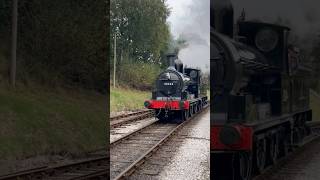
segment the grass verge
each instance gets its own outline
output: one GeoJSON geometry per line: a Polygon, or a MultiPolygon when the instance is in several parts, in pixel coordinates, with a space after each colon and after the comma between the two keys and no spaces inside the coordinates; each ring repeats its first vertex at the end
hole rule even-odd
{"type": "Polygon", "coordinates": [[[17,159],[40,155],[63,154],[69,154],[79,155],[85,152],[106,146],[106,118],[105,114],[106,108],[106,100],[105,96],[97,94],[93,92],[68,91],[61,91],[45,89],[40,87],[34,88],[18,87],[14,90],[5,85],[1,85],[0,90],[0,159],[17,159]]]}
{"type": "Polygon", "coordinates": [[[127,110],[139,109],[144,108],[144,101],[151,98],[151,92],[147,91],[142,91],[130,89],[122,88],[111,88],[110,91],[110,100],[111,112],[115,112],[127,110]]]}

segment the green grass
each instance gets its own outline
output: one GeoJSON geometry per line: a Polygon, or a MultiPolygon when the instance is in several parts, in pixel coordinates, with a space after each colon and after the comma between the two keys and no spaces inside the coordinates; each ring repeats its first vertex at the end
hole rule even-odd
{"type": "Polygon", "coordinates": [[[131,110],[144,108],[144,101],[151,98],[151,92],[149,91],[142,91],[130,89],[120,88],[111,88],[110,91],[110,100],[111,98],[110,104],[111,108],[111,112],[114,112],[126,110],[131,110]]]}
{"type": "Polygon", "coordinates": [[[315,121],[320,121],[320,97],[319,97],[312,93],[310,93],[310,106],[312,110],[312,114],[314,122],[315,121]]]}
{"type": "Polygon", "coordinates": [[[34,88],[19,87],[13,90],[4,85],[0,85],[0,159],[23,158],[31,156],[40,155],[60,154],[69,153],[75,155],[80,155],[85,152],[106,146],[106,103],[106,97],[93,92],[83,91],[69,91],[44,89],[40,87],[34,88]]]}

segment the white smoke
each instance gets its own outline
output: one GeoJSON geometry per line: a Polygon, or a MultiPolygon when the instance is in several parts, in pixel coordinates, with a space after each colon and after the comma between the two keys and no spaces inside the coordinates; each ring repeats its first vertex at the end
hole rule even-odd
{"type": "Polygon", "coordinates": [[[180,36],[187,41],[188,47],[181,49],[178,55],[182,62],[189,67],[195,67],[199,68],[203,71],[209,72],[210,60],[209,61],[210,55],[210,0],[168,0],[167,3],[171,10],[171,14],[168,20],[171,26],[171,32],[176,38],[180,36]]]}

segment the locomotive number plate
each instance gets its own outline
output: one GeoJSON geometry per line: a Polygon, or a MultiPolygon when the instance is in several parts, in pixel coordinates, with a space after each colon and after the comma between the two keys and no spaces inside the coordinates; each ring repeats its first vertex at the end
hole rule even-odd
{"type": "Polygon", "coordinates": [[[173,86],[175,84],[171,83],[164,83],[165,86],[173,86]]]}

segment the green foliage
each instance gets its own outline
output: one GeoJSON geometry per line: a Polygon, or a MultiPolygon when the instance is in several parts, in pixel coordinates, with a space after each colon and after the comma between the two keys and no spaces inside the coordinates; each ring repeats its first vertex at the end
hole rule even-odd
{"type": "Polygon", "coordinates": [[[120,84],[124,86],[128,86],[132,87],[136,89],[141,89],[150,90],[153,88],[155,80],[161,71],[161,69],[159,65],[151,64],[143,62],[139,62],[135,63],[128,61],[126,62],[125,63],[121,65],[121,69],[118,71],[117,76],[120,80],[120,84]]]}
{"type": "MultiPolygon", "coordinates": [[[[176,53],[181,49],[187,46],[186,40],[181,37],[175,39],[170,33],[169,26],[167,23],[167,19],[170,13],[170,9],[166,5],[164,0],[111,0],[110,6],[111,10],[110,14],[111,34],[110,44],[111,46],[111,59],[113,60],[114,53],[113,52],[116,44],[116,55],[117,62],[116,67],[117,71],[116,76],[116,82],[120,82],[120,85],[128,86],[140,89],[151,89],[154,83],[155,78],[157,77],[160,71],[160,68],[166,68],[168,64],[166,58],[166,54],[175,52],[176,53]],[[114,41],[116,36],[116,43],[114,41]]],[[[111,62],[111,68],[113,68],[113,62],[111,62]]],[[[112,70],[109,75],[113,76],[112,70]]]]}
{"type": "Polygon", "coordinates": [[[118,54],[123,54],[128,57],[130,57],[136,61],[154,62],[159,63],[160,61],[160,53],[167,47],[170,34],[167,22],[166,21],[169,15],[169,10],[166,6],[164,0],[115,0],[111,0],[110,6],[111,10],[110,17],[112,41],[111,40],[112,48],[114,47],[113,39],[117,33],[117,41],[118,39],[117,48],[119,49],[118,54]]]}
{"type": "MultiPolygon", "coordinates": [[[[106,49],[106,45],[108,41],[106,31],[106,2],[99,0],[88,0],[84,1],[70,0],[57,0],[53,1],[49,0],[19,0],[18,35],[18,43],[17,78],[23,82],[28,83],[30,79],[35,80],[43,84],[47,84],[53,86],[59,86],[66,84],[73,86],[77,86],[89,89],[95,89],[102,92],[106,91],[107,74],[106,49]]],[[[2,13],[1,20],[0,31],[1,33],[10,37],[10,33],[11,25],[11,0],[4,0],[0,5],[0,9],[3,9],[2,13]]],[[[7,47],[10,47],[10,42],[6,40],[7,47]]]]}

